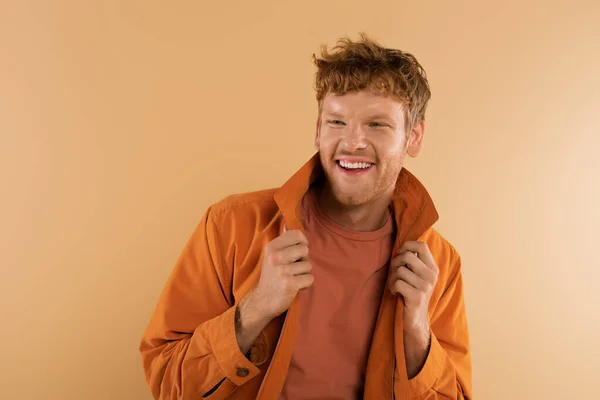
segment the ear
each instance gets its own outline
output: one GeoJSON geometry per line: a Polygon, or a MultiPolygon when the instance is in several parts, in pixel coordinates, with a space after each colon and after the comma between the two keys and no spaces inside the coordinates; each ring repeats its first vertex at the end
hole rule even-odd
{"type": "Polygon", "coordinates": [[[420,152],[422,147],[425,130],[425,121],[421,120],[420,122],[414,125],[408,137],[407,144],[407,153],[410,157],[414,158],[418,156],[420,152]]]}
{"type": "Polygon", "coordinates": [[[319,113],[319,115],[316,122],[316,131],[315,140],[314,144],[316,149],[319,150],[320,146],[320,138],[321,120],[321,116],[319,113]]]}

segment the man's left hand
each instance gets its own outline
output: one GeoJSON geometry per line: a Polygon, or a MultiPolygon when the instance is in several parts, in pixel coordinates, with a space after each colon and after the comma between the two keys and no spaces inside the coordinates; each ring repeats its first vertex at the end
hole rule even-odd
{"type": "Polygon", "coordinates": [[[422,242],[408,241],[398,251],[399,255],[392,259],[391,266],[393,270],[388,285],[392,293],[403,295],[405,307],[403,319],[404,341],[405,353],[408,376],[410,380],[419,373],[425,363],[429,350],[431,335],[429,323],[428,309],[431,296],[437,282],[439,271],[438,267],[427,244],[422,242]]]}
{"type": "Polygon", "coordinates": [[[423,242],[408,241],[398,251],[398,255],[391,261],[392,272],[389,287],[392,293],[402,295],[405,303],[404,321],[404,330],[411,330],[429,328],[428,308],[430,299],[438,278],[439,270],[427,244],[423,242]]]}

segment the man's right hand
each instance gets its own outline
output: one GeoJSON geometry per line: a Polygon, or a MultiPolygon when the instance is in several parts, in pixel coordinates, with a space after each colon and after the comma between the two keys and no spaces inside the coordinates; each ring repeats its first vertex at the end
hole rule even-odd
{"type": "Polygon", "coordinates": [[[310,274],[312,267],[308,259],[308,241],[305,235],[299,230],[286,231],[285,226],[283,234],[267,244],[264,250],[261,274],[257,286],[243,298],[238,307],[236,322],[236,337],[242,353],[247,353],[258,335],[264,328],[268,322],[288,309],[299,291],[312,285],[315,278],[310,274]]]}

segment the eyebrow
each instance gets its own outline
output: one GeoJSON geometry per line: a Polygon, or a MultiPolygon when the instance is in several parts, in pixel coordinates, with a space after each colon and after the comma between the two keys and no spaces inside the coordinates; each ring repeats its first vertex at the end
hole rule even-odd
{"type": "Polygon", "coordinates": [[[368,119],[373,119],[371,120],[378,119],[382,119],[391,121],[395,121],[396,120],[392,117],[388,115],[384,114],[374,114],[376,115],[369,116],[368,119]]]}
{"type": "MultiPolygon", "coordinates": [[[[388,115],[384,114],[375,114],[367,117],[367,119],[375,120],[373,119],[383,119],[391,121],[395,121],[396,120],[392,117],[388,115]]],[[[344,115],[340,114],[340,113],[324,110],[323,111],[323,115],[326,115],[331,117],[340,118],[344,118],[344,115]]]]}
{"type": "Polygon", "coordinates": [[[323,110],[323,114],[326,115],[337,118],[341,118],[345,117],[343,115],[338,113],[325,110],[323,110]]]}

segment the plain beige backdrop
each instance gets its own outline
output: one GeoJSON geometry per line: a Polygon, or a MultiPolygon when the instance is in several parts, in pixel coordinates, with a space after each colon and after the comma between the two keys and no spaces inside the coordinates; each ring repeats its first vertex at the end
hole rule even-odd
{"type": "Polygon", "coordinates": [[[143,379],[138,343],[167,277],[185,243],[207,206],[228,194],[279,186],[313,154],[312,144],[316,114],[311,56],[322,43],[333,44],[339,36],[364,31],[385,45],[413,52],[427,69],[432,89],[424,153],[406,166],[427,186],[441,214],[437,228],[462,252],[473,357],[475,399],[485,400],[528,399],[598,399],[600,364],[600,167],[600,1],[525,1],[264,1],[0,1],[0,399],[151,399],[143,379]]]}

